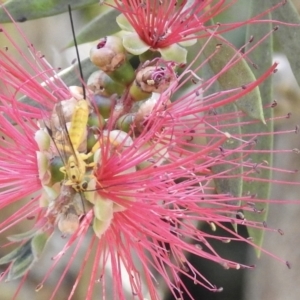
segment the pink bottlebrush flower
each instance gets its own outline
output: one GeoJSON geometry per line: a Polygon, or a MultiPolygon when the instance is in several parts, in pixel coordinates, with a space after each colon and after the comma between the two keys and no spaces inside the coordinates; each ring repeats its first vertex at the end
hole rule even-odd
{"type": "MultiPolygon", "coordinates": [[[[124,106],[119,103],[112,109],[106,125],[98,129],[96,148],[92,147],[93,162],[86,162],[84,175],[89,187],[83,192],[85,208],[76,211],[78,203],[74,203],[78,190],[55,176],[63,176],[60,168],[56,174],[50,167],[55,167],[47,155],[59,152],[59,146],[64,146],[48,123],[64,111],[72,93],[56,75],[55,71],[34,49],[21,33],[33,55],[29,60],[21,51],[19,53],[29,66],[28,72],[9,56],[10,46],[18,50],[18,46],[2,28],[1,34],[6,36],[11,45],[5,50],[0,50],[0,79],[3,86],[0,95],[1,106],[0,129],[5,138],[0,147],[0,158],[1,210],[20,202],[22,206],[10,215],[0,219],[0,233],[5,232],[24,221],[33,222],[33,231],[21,236],[11,236],[8,245],[19,242],[21,250],[4,261],[10,263],[1,278],[23,276],[23,285],[30,268],[40,255],[39,244],[41,239],[64,244],[58,253],[53,254],[51,267],[45,271],[36,289],[40,290],[48,281],[63,257],[68,257],[68,262],[60,274],[49,299],[56,299],[67,273],[75,261],[80,261],[80,269],[67,294],[68,300],[73,297],[81,279],[88,282],[84,299],[93,299],[94,294],[103,299],[162,299],[157,286],[158,273],[178,300],[185,294],[192,299],[192,295],[182,281],[182,275],[213,291],[221,290],[206,279],[188,260],[188,255],[192,254],[220,264],[225,268],[251,268],[220,256],[211,245],[211,239],[222,242],[239,241],[257,247],[252,241],[241,236],[225,224],[245,225],[263,230],[275,231],[261,223],[245,219],[241,210],[260,214],[259,204],[273,201],[257,198],[252,194],[237,196],[229,192],[216,193],[215,180],[242,178],[246,180],[261,181],[256,170],[272,168],[266,164],[250,161],[251,154],[261,152],[256,147],[256,139],[271,133],[247,134],[230,134],[228,129],[240,126],[249,126],[260,121],[244,119],[245,112],[218,112],[217,110],[249,93],[273,73],[276,69],[277,64],[273,65],[259,78],[240,87],[209,94],[209,88],[219,77],[243,58],[238,52],[220,73],[202,82],[194,73],[208,62],[185,69],[179,79],[175,77],[174,64],[161,59],[155,60],[151,68],[155,67],[150,82],[154,87],[157,82],[170,83],[160,94],[155,93],[137,109],[135,122],[131,123],[127,132],[117,121],[121,110],[126,110],[131,100],[130,93],[124,93],[124,106]],[[74,210],[66,215],[75,218],[75,222],[59,215],[65,212],[58,201],[71,195],[74,210]],[[17,260],[30,257],[31,261],[26,270],[20,271],[13,269],[21,265],[17,260]],[[59,194],[53,201],[45,202],[55,190],[53,180],[60,183],[59,194]],[[35,102],[36,106],[17,101],[16,96],[25,95],[35,102]],[[210,223],[212,231],[208,233],[197,227],[198,223],[210,223]],[[217,228],[224,228],[227,236],[217,234],[217,228]],[[52,234],[58,228],[66,239],[52,234]],[[218,166],[227,166],[223,171],[215,171],[218,166]],[[126,293],[124,286],[127,282],[131,294],[126,293]],[[33,196],[28,202],[21,199],[26,196],[33,196]],[[91,270],[85,273],[88,263],[92,265],[91,270]],[[93,165],[93,171],[88,172],[89,164],[93,165]]],[[[73,153],[88,154],[78,146],[73,153]]],[[[58,129],[65,127],[67,122],[58,123],[58,129]]],[[[66,163],[63,171],[67,173],[66,163]]]]}
{"type": "Polygon", "coordinates": [[[181,1],[174,0],[168,1],[151,1],[128,0],[124,1],[114,1],[114,6],[124,14],[118,16],[117,21],[121,29],[128,33],[123,36],[124,45],[129,53],[136,54],[142,54],[148,50],[157,51],[166,59],[174,60],[176,58],[178,63],[185,63],[186,49],[181,47],[191,46],[199,39],[209,37],[213,32],[218,34],[233,30],[247,24],[262,22],[261,18],[273,10],[283,5],[285,1],[281,2],[267,10],[252,18],[247,19],[244,21],[210,25],[212,19],[228,9],[236,3],[236,0],[224,1],[226,0],[190,1],[185,0],[181,1]],[[181,54],[179,58],[178,52],[181,54]],[[177,55],[172,54],[177,53],[177,55]]]}

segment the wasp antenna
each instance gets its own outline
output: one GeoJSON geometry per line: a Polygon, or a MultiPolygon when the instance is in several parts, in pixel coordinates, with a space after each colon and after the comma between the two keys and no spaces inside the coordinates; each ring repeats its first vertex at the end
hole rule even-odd
{"type": "Polygon", "coordinates": [[[86,92],[85,87],[83,83],[84,80],[83,75],[81,63],[79,54],[77,42],[75,34],[74,26],[71,9],[71,5],[69,4],[68,6],[69,16],[71,24],[72,33],[74,42],[74,45],[76,50],[76,54],[78,62],[79,70],[82,83],[83,94],[83,98],[86,99],[86,92]]]}
{"type": "Polygon", "coordinates": [[[45,122],[44,121],[44,125],[48,133],[51,138],[53,137],[53,133],[51,128],[47,126],[45,122]]]}

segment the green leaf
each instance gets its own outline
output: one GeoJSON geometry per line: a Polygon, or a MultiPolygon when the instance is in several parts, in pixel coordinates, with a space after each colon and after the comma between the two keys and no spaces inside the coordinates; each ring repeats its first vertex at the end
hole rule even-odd
{"type": "Polygon", "coordinates": [[[32,266],[35,260],[34,256],[31,250],[31,247],[27,247],[29,245],[26,245],[26,249],[13,263],[10,269],[7,277],[7,281],[13,280],[18,278],[24,275],[32,266]]]}
{"type": "MultiPolygon", "coordinates": [[[[77,63],[58,73],[58,75],[63,81],[67,86],[78,85],[76,86],[81,86],[81,83],[78,70],[79,70],[78,65],[78,63],[77,63]]],[[[94,71],[98,70],[98,68],[93,64],[92,63],[89,58],[87,58],[83,60],[82,59],[81,64],[84,80],[86,82],[88,78],[94,71]]]]}
{"type": "Polygon", "coordinates": [[[0,259],[0,265],[6,264],[16,259],[17,258],[22,256],[31,249],[30,243],[31,243],[29,239],[28,241],[21,246],[15,249],[0,259]]]}
{"type": "MultiPolygon", "coordinates": [[[[214,180],[216,189],[218,194],[230,194],[237,198],[238,198],[242,195],[242,191],[243,181],[241,175],[243,171],[242,162],[242,154],[237,152],[236,152],[223,159],[229,162],[234,161],[237,165],[240,161],[240,165],[233,168],[233,166],[231,163],[225,164],[227,163],[217,164],[211,168],[214,174],[221,174],[214,180]],[[222,174],[224,174],[225,178],[222,178],[222,174]],[[226,176],[231,177],[227,179],[226,176]]],[[[222,131],[228,133],[233,136],[241,136],[241,126],[230,126],[231,120],[227,121],[223,121],[218,119],[218,125],[222,125],[222,131]],[[229,124],[228,128],[226,128],[226,124],[229,124]]],[[[222,146],[222,150],[225,154],[232,149],[237,149],[240,145],[240,141],[236,140],[237,139],[228,138],[222,146]]],[[[216,113],[222,115],[222,114],[233,113],[238,110],[234,104],[228,104],[228,105],[216,108],[216,113]]],[[[236,201],[233,203],[230,201],[232,205],[239,206],[241,201],[236,201]]],[[[233,224],[235,231],[237,231],[237,225],[233,224]]],[[[238,122],[238,119],[235,121],[238,122]]]]}
{"type": "MultiPolygon", "coordinates": [[[[11,280],[16,279],[24,275],[32,266],[34,262],[38,260],[45,247],[48,240],[50,236],[47,232],[41,232],[36,234],[25,242],[25,243],[12,251],[5,256],[0,259],[0,264],[6,264],[12,262],[7,277],[7,281],[11,280]]],[[[16,235],[12,237],[15,239],[20,239],[26,235],[32,236],[33,229],[24,234],[16,235]]]]}
{"type": "MultiPolygon", "coordinates": [[[[214,180],[216,190],[218,194],[230,194],[238,199],[242,194],[242,187],[243,181],[240,175],[243,173],[242,158],[242,154],[236,152],[225,157],[223,162],[217,163],[212,167],[212,172],[215,174],[220,174],[220,176],[216,176],[214,180]],[[237,164],[234,168],[232,164],[224,162],[225,160],[229,162],[233,161],[237,164]]],[[[237,112],[237,106],[231,103],[224,106],[220,106],[213,111],[216,113],[216,126],[222,126],[222,131],[228,134],[228,138],[222,146],[222,150],[226,156],[226,152],[239,147],[241,142],[237,140],[229,137],[231,136],[241,136],[241,126],[231,126],[230,124],[232,120],[223,120],[217,116],[219,115],[237,112]]],[[[200,74],[205,80],[214,76],[213,72],[209,65],[204,65],[200,74]]],[[[219,93],[217,92],[223,89],[217,81],[212,85],[207,92],[209,94],[219,93]]],[[[240,201],[230,201],[232,205],[239,206],[240,201]]],[[[237,231],[237,225],[233,224],[234,229],[237,231]]],[[[234,122],[239,123],[238,116],[234,122]]],[[[213,126],[213,119],[209,121],[213,126]]],[[[236,212],[233,212],[234,216],[235,217],[236,212]]],[[[211,132],[215,134],[215,131],[211,132]]],[[[233,215],[227,215],[230,217],[233,215]]]]}
{"type": "MultiPolygon", "coordinates": [[[[293,27],[282,25],[279,26],[279,29],[276,33],[275,38],[282,52],[286,55],[299,86],[300,84],[300,67],[299,52],[300,30],[299,26],[300,22],[300,17],[297,11],[292,3],[292,1],[288,0],[285,5],[273,11],[272,12],[272,19],[287,23],[294,24],[298,27],[293,27]]],[[[278,0],[268,0],[270,4],[267,6],[278,4],[278,0]]]]}
{"type": "Polygon", "coordinates": [[[33,238],[31,242],[32,252],[34,256],[35,259],[38,259],[41,255],[44,249],[49,238],[49,236],[47,233],[43,232],[42,233],[36,234],[33,238]]]}
{"type": "Polygon", "coordinates": [[[15,242],[18,242],[23,240],[27,240],[34,236],[36,233],[37,229],[35,228],[31,230],[23,233],[12,235],[8,237],[8,240],[15,242]]]}
{"type": "MultiPolygon", "coordinates": [[[[237,53],[237,50],[227,42],[219,36],[212,37],[207,43],[207,39],[201,39],[203,53],[207,58],[214,52],[217,46],[221,44],[220,48],[218,51],[208,62],[215,75],[217,75],[223,70],[222,74],[218,75],[218,82],[223,89],[228,90],[244,86],[252,82],[256,79],[253,73],[245,59],[241,58],[241,54],[237,53]],[[234,56],[236,63],[228,68],[227,67],[228,63],[234,56]],[[224,71],[226,67],[228,69],[224,71]]],[[[235,102],[238,107],[249,116],[252,118],[257,119],[264,123],[265,123],[263,112],[261,96],[258,88],[256,88],[235,102]]]]}
{"type": "MultiPolygon", "coordinates": [[[[76,40],[78,44],[81,44],[97,40],[102,37],[113,34],[119,31],[119,27],[116,22],[116,18],[120,12],[110,7],[104,6],[105,9],[96,17],[91,20],[76,36],[76,40]]],[[[73,39],[66,47],[70,47],[74,45],[73,39]]]]}
{"type": "MultiPolygon", "coordinates": [[[[4,6],[8,11],[16,22],[23,22],[29,20],[41,18],[55,15],[63,13],[68,11],[68,5],[71,5],[72,10],[82,8],[91,4],[99,3],[99,0],[12,0],[5,3],[4,6]]],[[[4,23],[12,21],[4,9],[0,9],[0,23],[4,23]]]]}
{"type": "MultiPolygon", "coordinates": [[[[256,48],[249,56],[252,61],[260,67],[254,72],[257,77],[263,73],[263,66],[269,66],[272,64],[273,48],[272,38],[269,38],[256,48]]],[[[249,126],[244,126],[242,130],[244,134],[251,133],[271,132],[267,136],[259,137],[256,147],[261,150],[270,150],[273,146],[273,137],[272,133],[273,129],[273,121],[268,121],[267,125],[260,123],[252,124],[249,126]]],[[[245,181],[243,185],[243,194],[257,194],[258,199],[268,199],[270,191],[270,182],[267,180],[263,182],[254,180],[253,182],[245,181]]],[[[249,38],[252,34],[257,41],[271,31],[272,27],[272,23],[266,23],[262,24],[257,24],[249,25],[246,32],[249,38]]],[[[265,203],[260,203],[256,210],[263,210],[263,213],[245,211],[244,214],[246,219],[251,221],[262,222],[266,221],[268,213],[268,209],[269,205],[266,201],[265,203]]],[[[266,105],[271,103],[273,98],[272,91],[272,81],[270,77],[259,87],[261,92],[263,104],[266,105]]],[[[258,247],[262,246],[264,235],[264,229],[258,229],[248,226],[247,229],[250,237],[252,237],[253,241],[258,247]]],[[[271,164],[273,160],[271,153],[259,153],[257,154],[251,154],[252,162],[256,162],[258,164],[267,163],[271,164]]],[[[257,178],[270,179],[272,174],[270,170],[266,169],[258,169],[257,178]]],[[[259,12],[256,4],[252,4],[252,15],[257,15],[259,12]]],[[[268,108],[265,112],[265,116],[267,119],[272,118],[272,110],[268,108]]],[[[258,9],[261,11],[262,7],[268,8],[268,4],[261,2],[258,9]]],[[[261,252],[257,247],[256,253],[259,258],[261,252]]],[[[263,18],[268,19],[268,15],[263,18]]]]}

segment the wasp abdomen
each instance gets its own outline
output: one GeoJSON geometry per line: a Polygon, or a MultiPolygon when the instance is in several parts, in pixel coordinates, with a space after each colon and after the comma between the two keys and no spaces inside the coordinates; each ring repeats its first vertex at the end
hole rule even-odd
{"type": "Polygon", "coordinates": [[[81,143],[84,137],[86,130],[86,126],[88,121],[89,109],[88,104],[86,100],[82,99],[83,100],[79,100],[75,107],[75,108],[74,112],[72,116],[71,125],[69,130],[69,134],[74,150],[77,150],[81,143]]]}

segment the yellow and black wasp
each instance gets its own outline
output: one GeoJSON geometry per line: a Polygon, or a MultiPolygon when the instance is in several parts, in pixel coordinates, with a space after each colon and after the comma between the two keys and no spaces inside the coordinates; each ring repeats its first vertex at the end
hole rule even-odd
{"type": "Polygon", "coordinates": [[[78,228],[80,216],[84,215],[84,208],[85,198],[84,193],[87,189],[89,180],[91,176],[88,172],[88,168],[94,167],[94,163],[86,163],[86,159],[93,155],[92,153],[86,154],[86,144],[87,126],[89,111],[89,104],[85,99],[77,100],[71,99],[56,104],[49,121],[49,126],[45,126],[50,136],[58,154],[62,160],[63,166],[59,169],[64,175],[64,179],[61,183],[60,190],[58,196],[50,205],[48,211],[48,216],[52,224],[57,224],[59,229],[63,234],[72,233],[78,228]]]}

